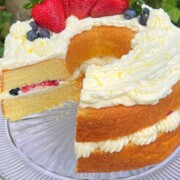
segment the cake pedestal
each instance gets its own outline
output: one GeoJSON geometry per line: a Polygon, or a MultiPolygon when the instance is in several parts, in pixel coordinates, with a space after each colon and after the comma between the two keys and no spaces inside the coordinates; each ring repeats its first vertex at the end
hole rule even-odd
{"type": "Polygon", "coordinates": [[[99,179],[139,179],[137,178],[146,179],[179,179],[180,175],[180,149],[178,149],[168,158],[160,164],[145,168],[131,171],[118,172],[112,173],[88,173],[76,174],[75,171],[74,138],[76,121],[75,122],[77,105],[70,103],[66,103],[64,107],[60,109],[57,108],[51,111],[47,111],[27,117],[20,121],[12,123],[3,118],[2,114],[0,114],[0,174],[6,179],[24,179],[28,180],[45,179],[51,180],[52,179],[88,179],[92,180],[99,179]]]}

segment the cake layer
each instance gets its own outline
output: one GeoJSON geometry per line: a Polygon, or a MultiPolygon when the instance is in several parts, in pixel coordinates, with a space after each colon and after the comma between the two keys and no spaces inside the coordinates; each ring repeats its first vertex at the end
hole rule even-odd
{"type": "Polygon", "coordinates": [[[75,70],[79,68],[83,62],[92,58],[97,57],[113,56],[117,58],[119,58],[123,55],[128,53],[131,49],[131,40],[134,38],[135,32],[127,28],[123,27],[103,26],[99,26],[101,27],[94,27],[89,31],[85,31],[78,35],[77,35],[71,39],[70,45],[69,45],[66,59],[67,67],[70,73],[72,74],[75,70]]]}
{"type": "Polygon", "coordinates": [[[44,110],[49,110],[53,108],[55,106],[60,106],[65,102],[72,100],[76,102],[79,100],[79,90],[80,92],[79,86],[75,83],[73,82],[54,90],[47,92],[46,92],[39,94],[35,94],[27,96],[23,96],[11,99],[4,99],[2,102],[2,109],[4,116],[12,121],[15,121],[27,115],[43,111],[44,110]]]}
{"type": "Polygon", "coordinates": [[[52,60],[47,60],[36,64],[24,67],[11,70],[3,70],[1,78],[1,86],[2,92],[4,91],[8,91],[14,88],[21,87],[26,86],[24,85],[29,85],[45,81],[50,80],[64,80],[68,78],[69,76],[69,74],[66,69],[64,61],[62,61],[58,59],[50,59],[52,60]]]}
{"type": "Polygon", "coordinates": [[[169,114],[168,116],[152,126],[137,132],[133,134],[129,134],[128,136],[121,137],[117,139],[113,140],[109,140],[97,142],[82,143],[76,142],[75,145],[75,149],[76,159],[78,159],[82,157],[84,158],[88,158],[91,154],[92,153],[99,149],[104,152],[109,153],[107,152],[112,153],[119,152],[126,146],[130,144],[138,145],[141,146],[148,145],[155,141],[159,135],[159,134],[164,133],[168,133],[176,130],[180,125],[180,109],[169,114]]]}
{"type": "Polygon", "coordinates": [[[166,158],[180,145],[180,126],[177,130],[167,134],[164,133],[159,135],[159,136],[156,141],[149,145],[143,146],[139,146],[133,145],[131,144],[125,147],[121,152],[115,153],[106,153],[99,151],[94,152],[89,158],[82,158],[78,159],[77,168],[77,172],[107,172],[127,170],[136,169],[155,164],[162,162],[166,158]]]}
{"type": "Polygon", "coordinates": [[[85,109],[78,108],[77,119],[77,125],[76,142],[93,142],[104,141],[108,139],[117,139],[117,138],[129,135],[153,125],[163,119],[171,112],[177,110],[180,106],[180,98],[179,94],[180,90],[180,81],[173,88],[172,93],[155,105],[138,105],[130,107],[123,106],[121,105],[113,107],[98,109],[87,108],[85,109]]]}

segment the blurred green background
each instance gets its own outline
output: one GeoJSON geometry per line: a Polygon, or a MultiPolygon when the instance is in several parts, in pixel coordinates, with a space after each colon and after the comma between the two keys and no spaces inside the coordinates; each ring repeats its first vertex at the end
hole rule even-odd
{"type": "MultiPolygon", "coordinates": [[[[6,36],[9,31],[9,28],[13,20],[17,19],[22,20],[26,17],[28,17],[28,13],[27,13],[21,8],[21,4],[28,1],[29,0],[0,0],[0,57],[4,56],[3,55],[4,48],[3,46],[4,40],[6,36]]],[[[180,0],[144,0],[144,2],[154,8],[163,8],[170,16],[172,21],[176,26],[180,27],[180,0]]]]}

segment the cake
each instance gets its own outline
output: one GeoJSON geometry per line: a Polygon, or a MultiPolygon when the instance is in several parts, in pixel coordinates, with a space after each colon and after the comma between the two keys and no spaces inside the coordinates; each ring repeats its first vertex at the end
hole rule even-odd
{"type": "Polygon", "coordinates": [[[161,9],[153,9],[143,4],[143,13],[137,16],[137,11],[128,8],[129,4],[128,0],[114,1],[91,1],[92,5],[84,1],[83,8],[81,1],[71,1],[67,4],[62,4],[68,1],[45,1],[34,6],[32,11],[33,19],[23,22],[18,22],[12,25],[10,32],[6,39],[4,56],[1,60],[1,97],[2,111],[5,117],[12,121],[18,120],[28,115],[45,110],[51,109],[55,106],[62,106],[63,102],[71,100],[79,103],[77,111],[77,122],[75,144],[75,151],[77,163],[77,172],[109,172],[136,169],[162,162],[166,158],[180,145],[180,81],[180,30],[172,24],[168,15],[161,9]],[[46,7],[54,8],[55,15],[49,15],[46,7]],[[50,18],[61,16],[58,24],[50,18]],[[41,27],[50,29],[51,33],[46,29],[42,31],[41,27]],[[57,7],[61,10],[59,13],[57,7]]]}

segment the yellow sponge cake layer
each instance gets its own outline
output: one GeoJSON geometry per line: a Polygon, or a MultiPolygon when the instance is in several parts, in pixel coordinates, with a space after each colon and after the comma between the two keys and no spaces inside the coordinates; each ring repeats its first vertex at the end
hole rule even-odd
{"type": "Polygon", "coordinates": [[[50,80],[64,80],[68,78],[70,76],[69,75],[65,67],[65,62],[58,59],[50,59],[52,60],[47,60],[39,63],[24,67],[11,70],[3,70],[2,75],[2,79],[1,86],[2,92],[4,91],[8,91],[14,88],[21,87],[28,85],[34,84],[45,81],[50,80]]]}
{"type": "Polygon", "coordinates": [[[77,101],[79,100],[79,94],[80,90],[78,84],[77,84],[73,82],[58,88],[49,92],[39,93],[41,94],[35,94],[8,99],[4,99],[2,102],[2,108],[4,116],[12,121],[18,120],[19,119],[30,114],[40,112],[44,110],[51,109],[55,106],[61,106],[63,102],[66,102],[70,100],[77,101]]]}

